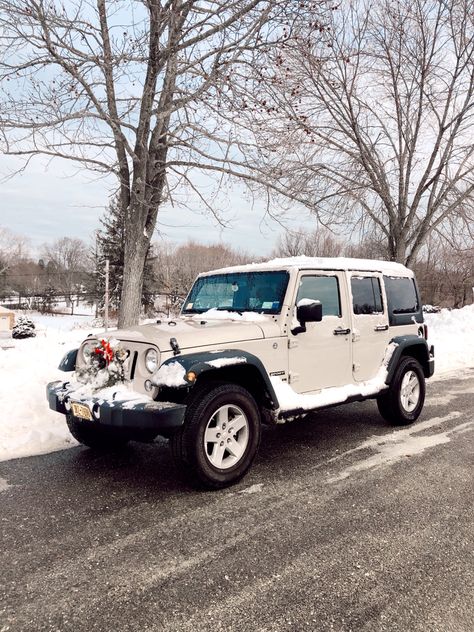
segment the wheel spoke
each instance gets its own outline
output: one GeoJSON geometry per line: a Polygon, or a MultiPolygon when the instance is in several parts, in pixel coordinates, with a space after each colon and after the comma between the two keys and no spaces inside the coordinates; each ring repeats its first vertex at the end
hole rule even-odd
{"type": "Polygon", "coordinates": [[[223,442],[214,444],[212,452],[210,458],[213,464],[217,467],[221,468],[225,451],[225,445],[223,445],[223,442]]]}
{"type": "Polygon", "coordinates": [[[221,435],[221,431],[220,428],[216,427],[208,427],[205,433],[205,441],[211,443],[216,443],[218,442],[221,435]]]}
{"type": "Polygon", "coordinates": [[[245,417],[242,415],[238,415],[231,420],[231,426],[233,429],[233,435],[234,435],[240,430],[247,425],[247,421],[245,417]]]}
{"type": "Polygon", "coordinates": [[[217,421],[219,426],[222,426],[222,423],[227,423],[229,420],[229,406],[222,406],[217,413],[217,421]]]}
{"type": "Polygon", "coordinates": [[[244,449],[245,446],[243,446],[237,441],[233,438],[231,438],[230,442],[228,441],[225,446],[228,452],[233,456],[238,459],[242,456],[244,449]]]}

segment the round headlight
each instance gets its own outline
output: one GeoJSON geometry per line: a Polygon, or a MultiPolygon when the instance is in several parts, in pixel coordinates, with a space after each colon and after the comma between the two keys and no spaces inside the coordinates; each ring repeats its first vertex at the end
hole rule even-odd
{"type": "Polygon", "coordinates": [[[95,341],[89,341],[85,343],[82,349],[82,354],[85,361],[88,361],[92,354],[94,349],[98,346],[98,345],[97,341],[93,340],[95,341]]]}
{"type": "Polygon", "coordinates": [[[150,373],[154,373],[158,367],[158,353],[156,349],[151,348],[147,350],[145,357],[145,364],[146,368],[150,373]]]}

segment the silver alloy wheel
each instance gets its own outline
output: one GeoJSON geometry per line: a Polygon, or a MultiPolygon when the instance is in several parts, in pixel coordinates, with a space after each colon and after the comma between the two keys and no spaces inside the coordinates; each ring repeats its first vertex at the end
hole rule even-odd
{"type": "Polygon", "coordinates": [[[400,391],[400,399],[403,409],[407,412],[411,413],[417,407],[420,397],[420,381],[416,371],[410,370],[404,374],[401,384],[400,391]]]}
{"type": "Polygon", "coordinates": [[[210,418],[206,426],[204,434],[204,448],[206,456],[210,463],[215,467],[221,469],[227,469],[237,464],[245,453],[249,438],[249,423],[247,417],[240,407],[234,405],[224,405],[217,409],[210,418]]]}

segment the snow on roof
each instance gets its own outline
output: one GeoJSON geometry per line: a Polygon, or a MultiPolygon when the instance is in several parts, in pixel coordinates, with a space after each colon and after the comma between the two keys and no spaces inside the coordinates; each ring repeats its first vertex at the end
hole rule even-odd
{"type": "Polygon", "coordinates": [[[205,276],[209,274],[222,273],[240,272],[263,271],[277,269],[304,269],[327,270],[370,271],[377,271],[385,274],[397,276],[413,276],[413,272],[400,263],[378,260],[339,257],[333,258],[298,256],[299,257],[277,258],[264,262],[247,264],[223,268],[204,273],[199,276],[205,276]]]}

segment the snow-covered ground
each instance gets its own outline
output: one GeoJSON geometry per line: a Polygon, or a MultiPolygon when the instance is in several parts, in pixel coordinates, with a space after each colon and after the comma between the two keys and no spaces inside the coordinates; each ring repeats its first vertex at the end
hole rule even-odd
{"type": "MultiPolygon", "coordinates": [[[[33,314],[32,318],[37,326],[37,337],[15,341],[15,347],[0,350],[0,460],[44,453],[74,445],[75,441],[68,433],[63,416],[49,410],[45,396],[46,383],[55,379],[63,379],[65,374],[56,369],[65,351],[76,347],[90,332],[97,331],[92,328],[93,317],[61,316],[42,316],[33,314]]],[[[435,345],[436,379],[467,367],[474,367],[474,305],[458,310],[443,310],[438,314],[427,314],[426,319],[429,329],[429,343],[435,345]]]]}

